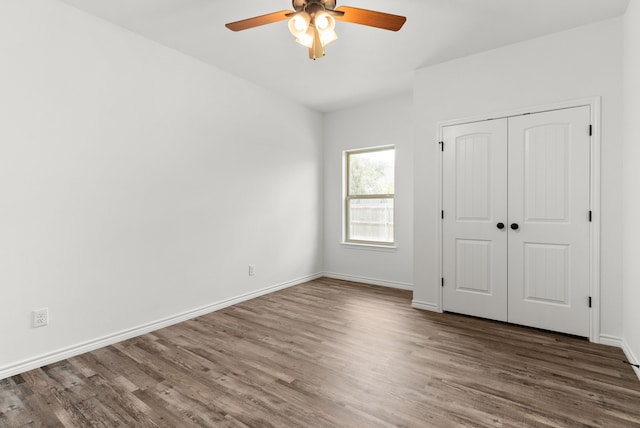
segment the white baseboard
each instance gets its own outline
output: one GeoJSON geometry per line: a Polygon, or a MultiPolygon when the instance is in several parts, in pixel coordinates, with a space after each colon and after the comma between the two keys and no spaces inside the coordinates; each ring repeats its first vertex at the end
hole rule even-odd
{"type": "Polygon", "coordinates": [[[267,294],[319,278],[324,275],[317,273],[268,287],[204,306],[130,329],[85,342],[13,364],[8,366],[0,367],[0,379],[2,379],[53,363],[138,336],[200,316],[267,294]]]}
{"type": "MultiPolygon", "coordinates": [[[[624,353],[627,358],[628,362],[635,364],[640,364],[639,360],[636,355],[635,355],[626,341],[626,340],[622,339],[622,349],[624,353]]],[[[633,369],[639,380],[640,380],[640,369],[636,367],[632,366],[633,369]]]]}
{"type": "Polygon", "coordinates": [[[599,337],[599,341],[598,343],[605,345],[617,347],[622,348],[623,346],[623,339],[619,337],[609,335],[601,334],[599,337]]]}
{"type": "Polygon", "coordinates": [[[434,312],[442,313],[442,310],[437,306],[439,305],[427,302],[423,302],[415,300],[413,300],[412,303],[412,307],[418,309],[434,312]]]}
{"type": "Polygon", "coordinates": [[[344,274],[329,272],[324,272],[323,275],[328,278],[348,281],[364,283],[364,284],[382,286],[412,291],[413,289],[412,284],[391,281],[353,275],[344,274]]]}

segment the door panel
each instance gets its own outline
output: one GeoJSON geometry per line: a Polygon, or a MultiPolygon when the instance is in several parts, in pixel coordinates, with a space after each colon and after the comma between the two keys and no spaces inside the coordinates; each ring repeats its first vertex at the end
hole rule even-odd
{"type": "Polygon", "coordinates": [[[457,221],[489,221],[491,217],[491,204],[492,200],[491,189],[491,151],[496,144],[492,144],[492,133],[475,133],[458,136],[455,140],[455,172],[456,202],[455,209],[457,221]]]}
{"type": "Polygon", "coordinates": [[[445,127],[444,132],[445,149],[443,155],[443,274],[446,283],[443,289],[443,310],[499,320],[507,321],[507,236],[506,229],[499,230],[495,224],[507,221],[507,186],[506,153],[507,132],[506,119],[445,127]]]}
{"type": "MultiPolygon", "coordinates": [[[[522,159],[524,170],[524,197],[525,221],[532,222],[567,222],[569,212],[570,155],[569,151],[570,127],[566,124],[552,124],[550,125],[537,126],[524,130],[524,145],[522,159]]],[[[517,169],[519,165],[515,164],[511,167],[517,169]]]]}
{"type": "Polygon", "coordinates": [[[483,293],[491,295],[491,272],[492,262],[491,257],[493,250],[491,241],[456,239],[456,279],[455,283],[456,291],[466,291],[479,293],[483,293]]]}
{"type": "Polygon", "coordinates": [[[589,336],[589,230],[588,215],[590,207],[589,192],[589,174],[590,138],[588,134],[590,115],[589,107],[582,107],[509,118],[509,142],[508,167],[509,187],[508,200],[509,224],[516,223],[519,227],[515,230],[509,229],[509,271],[508,275],[509,293],[509,322],[583,336],[589,336]]]}
{"type": "Polygon", "coordinates": [[[524,300],[568,305],[570,292],[569,272],[570,246],[566,245],[546,245],[525,243],[524,266],[524,300]]]}

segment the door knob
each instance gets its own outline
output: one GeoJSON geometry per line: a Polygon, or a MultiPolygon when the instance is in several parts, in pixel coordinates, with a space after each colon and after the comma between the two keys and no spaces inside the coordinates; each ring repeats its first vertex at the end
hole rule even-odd
{"type": "Polygon", "coordinates": [[[501,230],[504,229],[505,226],[504,223],[500,222],[501,223],[497,223],[497,228],[501,230]]]}
{"type": "Polygon", "coordinates": [[[512,230],[517,230],[519,227],[520,226],[516,223],[512,223],[510,226],[512,230]]]}

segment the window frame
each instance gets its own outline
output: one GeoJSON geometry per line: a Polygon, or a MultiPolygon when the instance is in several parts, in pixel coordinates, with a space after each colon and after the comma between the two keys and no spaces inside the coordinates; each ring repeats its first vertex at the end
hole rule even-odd
{"type": "Polygon", "coordinates": [[[344,175],[345,179],[344,196],[344,221],[343,244],[350,244],[388,247],[394,248],[396,244],[395,206],[395,168],[396,164],[395,159],[396,149],[395,145],[381,146],[344,151],[344,160],[345,164],[344,175]],[[394,154],[394,172],[393,183],[394,193],[390,194],[350,195],[350,177],[351,155],[356,155],[366,153],[370,153],[388,150],[393,150],[394,154]],[[361,200],[364,199],[389,199],[393,201],[393,218],[392,229],[393,241],[381,241],[367,240],[351,239],[350,218],[350,202],[353,200],[361,200]]]}

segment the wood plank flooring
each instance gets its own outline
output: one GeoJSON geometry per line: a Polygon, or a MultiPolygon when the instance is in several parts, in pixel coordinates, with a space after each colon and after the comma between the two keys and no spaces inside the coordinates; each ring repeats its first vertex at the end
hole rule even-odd
{"type": "Polygon", "coordinates": [[[0,427],[44,426],[207,427],[450,427],[551,427],[566,426],[623,427],[640,426],[640,383],[618,348],[592,344],[582,339],[457,315],[424,312],[410,308],[410,292],[361,285],[324,278],[242,303],[189,321],[0,381],[0,427]]]}

